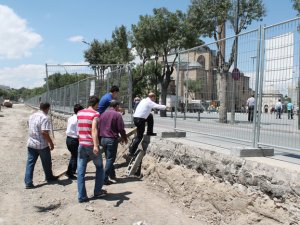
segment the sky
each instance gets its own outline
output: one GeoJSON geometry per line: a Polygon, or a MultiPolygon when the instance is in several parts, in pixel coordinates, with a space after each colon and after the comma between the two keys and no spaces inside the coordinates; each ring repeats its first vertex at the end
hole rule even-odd
{"type": "MultiPolygon", "coordinates": [[[[30,88],[41,86],[44,82],[46,74],[45,69],[45,64],[84,64],[84,59],[83,52],[90,47],[81,41],[91,42],[94,39],[102,41],[111,39],[111,35],[115,28],[123,25],[130,31],[131,25],[138,23],[140,15],[152,15],[153,8],[166,7],[169,11],[174,11],[178,9],[186,12],[190,4],[190,0],[92,0],[85,1],[81,0],[28,0],[24,1],[16,0],[0,0],[0,85],[10,86],[12,88],[19,88],[23,87],[30,88]]],[[[254,22],[248,30],[254,29],[261,24],[270,25],[291,19],[296,17],[296,11],[292,8],[292,4],[290,0],[263,0],[267,11],[267,15],[262,22],[254,22]]]]}

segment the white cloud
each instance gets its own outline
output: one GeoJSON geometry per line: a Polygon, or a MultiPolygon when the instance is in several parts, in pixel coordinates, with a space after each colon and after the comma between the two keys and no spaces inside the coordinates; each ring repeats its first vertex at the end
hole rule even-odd
{"type": "Polygon", "coordinates": [[[12,88],[19,88],[23,87],[30,88],[42,86],[45,82],[44,79],[46,76],[45,69],[45,65],[31,64],[26,64],[16,67],[12,68],[8,67],[0,69],[0,84],[4,85],[9,86],[12,88]]]}
{"type": "Polygon", "coordinates": [[[72,36],[67,39],[71,42],[79,43],[77,42],[82,42],[84,40],[83,36],[78,35],[76,36],[72,36]]]}
{"type": "Polygon", "coordinates": [[[10,8],[4,5],[0,5],[0,44],[1,42],[0,49],[0,59],[14,59],[18,58],[27,57],[31,55],[31,50],[37,46],[42,40],[41,36],[33,31],[27,26],[27,22],[23,19],[16,15],[14,11],[10,8]]]}

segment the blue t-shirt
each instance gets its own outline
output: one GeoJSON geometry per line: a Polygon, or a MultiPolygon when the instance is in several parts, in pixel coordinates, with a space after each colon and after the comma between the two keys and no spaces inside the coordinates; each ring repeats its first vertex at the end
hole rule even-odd
{"type": "Polygon", "coordinates": [[[106,93],[106,94],[102,96],[99,102],[98,111],[101,114],[108,108],[112,99],[112,93],[106,93]]]}
{"type": "Polygon", "coordinates": [[[287,110],[292,110],[293,108],[293,104],[292,103],[288,103],[287,106],[287,110]]]}

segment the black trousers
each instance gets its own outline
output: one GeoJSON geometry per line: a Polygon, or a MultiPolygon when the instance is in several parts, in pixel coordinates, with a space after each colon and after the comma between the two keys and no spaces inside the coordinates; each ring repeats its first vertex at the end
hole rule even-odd
{"type": "Polygon", "coordinates": [[[66,142],[67,147],[71,154],[71,156],[69,162],[68,168],[66,174],[69,175],[74,175],[76,172],[77,166],[77,162],[78,150],[79,142],[78,138],[67,137],[66,142]]]}
{"type": "Polygon", "coordinates": [[[253,122],[254,107],[255,106],[249,106],[248,111],[248,120],[249,122],[253,122]]]}
{"type": "Polygon", "coordinates": [[[154,123],[153,116],[150,112],[150,114],[147,118],[147,119],[140,118],[134,117],[134,123],[137,128],[137,135],[134,139],[133,142],[129,148],[129,152],[132,154],[134,154],[136,151],[141,141],[142,141],[145,129],[145,124],[147,121],[147,133],[153,133],[153,129],[154,123]]]}

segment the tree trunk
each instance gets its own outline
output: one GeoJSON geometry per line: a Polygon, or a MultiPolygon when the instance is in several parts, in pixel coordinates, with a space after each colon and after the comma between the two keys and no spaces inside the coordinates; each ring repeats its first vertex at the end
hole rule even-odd
{"type": "Polygon", "coordinates": [[[227,79],[226,73],[223,72],[220,76],[221,76],[220,79],[221,77],[219,92],[220,103],[219,112],[219,122],[222,123],[227,123],[227,114],[226,97],[226,93],[227,79]]]}
{"type": "MultiPolygon", "coordinates": [[[[167,88],[162,88],[161,91],[161,103],[162,105],[166,105],[167,92],[167,88]]],[[[167,115],[166,110],[160,110],[160,116],[162,117],[166,117],[167,115]]]]}

